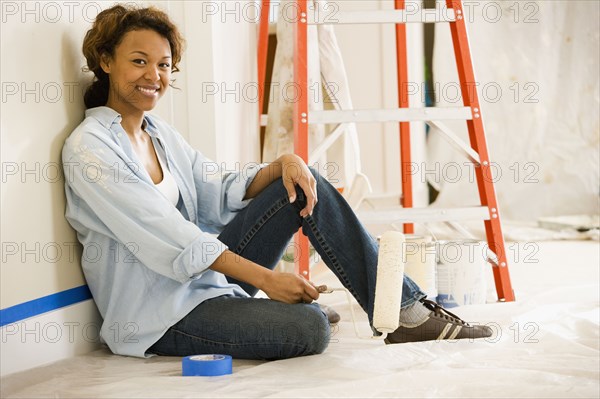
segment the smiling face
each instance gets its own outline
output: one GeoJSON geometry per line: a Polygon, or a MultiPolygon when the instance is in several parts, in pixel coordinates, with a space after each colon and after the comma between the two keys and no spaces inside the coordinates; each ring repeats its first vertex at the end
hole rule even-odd
{"type": "Polygon", "coordinates": [[[104,56],[101,65],[103,70],[109,75],[110,85],[108,100],[106,105],[120,113],[127,113],[136,114],[153,109],[168,87],[172,71],[171,50],[168,40],[153,30],[134,30],[125,34],[121,42],[116,48],[112,57],[104,56]]]}

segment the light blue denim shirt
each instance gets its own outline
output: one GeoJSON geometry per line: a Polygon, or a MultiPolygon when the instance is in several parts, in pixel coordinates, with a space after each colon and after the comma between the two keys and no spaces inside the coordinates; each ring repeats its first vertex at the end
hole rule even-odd
{"type": "Polygon", "coordinates": [[[62,151],[67,205],[65,215],[83,246],[82,265],[86,280],[103,319],[100,337],[115,354],[143,357],[152,356],[145,353],[167,330],[203,301],[222,295],[248,296],[239,286],[228,283],[224,275],[208,268],[227,247],[215,237],[251,200],[243,200],[247,188],[257,173],[265,164],[247,165],[240,170],[223,173],[217,163],[211,161],[190,146],[176,130],[155,116],[146,114],[144,118],[147,131],[154,141],[156,149],[166,156],[167,165],[181,191],[177,208],[157,189],[133,149],[127,134],[121,126],[121,116],[110,107],[99,107],[86,110],[86,118],[67,138],[62,151]]]}

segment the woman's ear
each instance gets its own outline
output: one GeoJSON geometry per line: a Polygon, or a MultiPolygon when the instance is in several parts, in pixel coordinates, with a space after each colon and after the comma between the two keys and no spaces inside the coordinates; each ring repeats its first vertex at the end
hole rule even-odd
{"type": "Polygon", "coordinates": [[[104,53],[103,53],[100,58],[100,65],[103,71],[108,74],[110,73],[110,64],[111,58],[108,54],[104,53]]]}

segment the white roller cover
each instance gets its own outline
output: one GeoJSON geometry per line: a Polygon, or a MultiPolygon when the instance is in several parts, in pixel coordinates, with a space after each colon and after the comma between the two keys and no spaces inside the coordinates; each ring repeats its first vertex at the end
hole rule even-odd
{"type": "Polygon", "coordinates": [[[405,264],[404,253],[405,237],[402,233],[395,231],[388,231],[383,234],[380,239],[377,272],[373,322],[373,327],[382,333],[390,333],[396,330],[399,324],[399,315],[401,306],[402,288],[405,264]]]}

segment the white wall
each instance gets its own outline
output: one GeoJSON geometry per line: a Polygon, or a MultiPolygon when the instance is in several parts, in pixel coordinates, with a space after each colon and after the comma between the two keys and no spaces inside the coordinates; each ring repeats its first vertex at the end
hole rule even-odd
{"type": "Polygon", "coordinates": [[[259,158],[258,107],[254,88],[256,80],[256,31],[254,7],[248,7],[245,2],[183,1],[179,2],[167,2],[170,14],[181,19],[180,27],[186,27],[184,32],[187,42],[187,47],[181,73],[176,84],[182,91],[175,91],[174,100],[175,126],[181,131],[187,131],[189,142],[209,157],[228,169],[243,168],[245,164],[256,162],[259,158]]]}
{"type": "Polygon", "coordinates": [[[257,68],[256,56],[257,40],[257,24],[253,23],[256,19],[254,12],[258,9],[247,6],[251,3],[231,1],[213,3],[218,9],[212,17],[214,83],[218,86],[219,94],[214,96],[215,110],[215,136],[217,151],[217,158],[228,169],[244,168],[247,163],[253,163],[260,159],[260,140],[258,127],[257,68]]]}
{"type": "MultiPolygon", "coordinates": [[[[2,160],[1,210],[2,262],[0,273],[0,307],[4,309],[32,300],[85,284],[79,262],[81,253],[74,233],[64,218],[64,182],[61,171],[57,167],[61,162],[60,154],[64,140],[75,126],[83,119],[83,105],[81,93],[85,80],[80,70],[82,65],[81,44],[88,23],[83,17],[81,4],[69,16],[69,9],[56,2],[57,8],[44,7],[45,3],[2,2],[1,46],[2,50],[0,77],[2,88],[1,119],[1,154],[2,160]]],[[[95,346],[93,340],[86,341],[79,336],[69,343],[68,328],[63,322],[98,323],[98,314],[94,307],[79,304],[87,309],[83,313],[77,305],[49,319],[45,317],[2,328],[1,355],[1,371],[3,375],[42,362],[87,351],[95,346]],[[52,320],[58,323],[62,339],[55,342],[54,325],[47,324],[52,320]]],[[[87,8],[90,16],[96,12],[96,8],[87,8]]]]}

